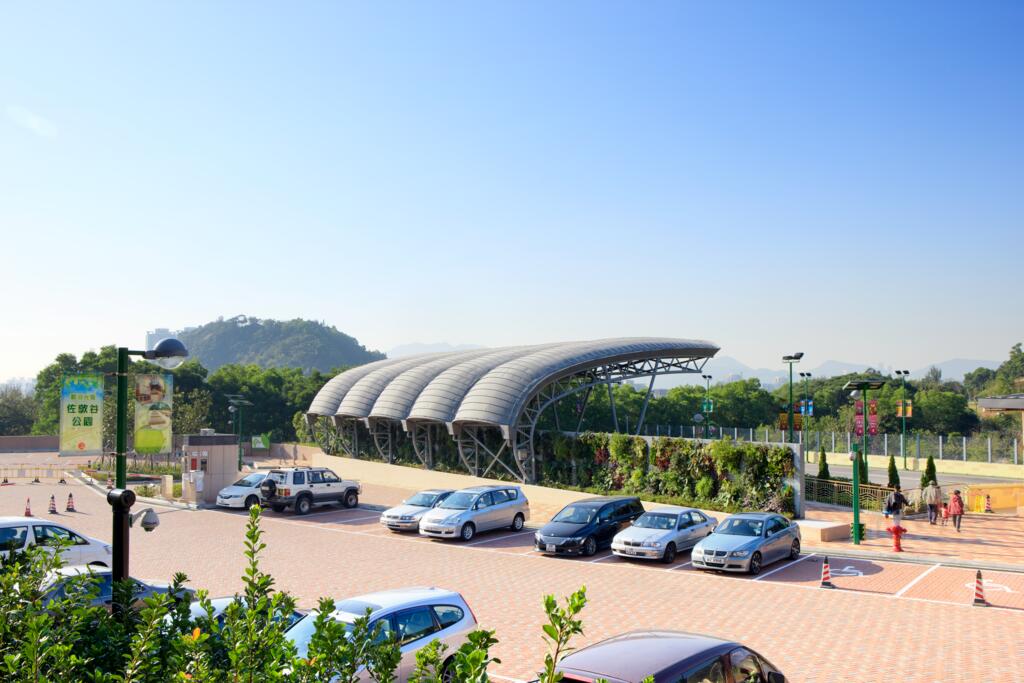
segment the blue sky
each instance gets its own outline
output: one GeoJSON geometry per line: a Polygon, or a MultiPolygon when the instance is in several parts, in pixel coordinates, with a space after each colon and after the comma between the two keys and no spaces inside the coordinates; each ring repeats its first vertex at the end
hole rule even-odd
{"type": "Polygon", "coordinates": [[[79,352],[108,343],[139,345],[146,328],[189,326],[232,314],[324,320],[375,348],[434,341],[493,345],[630,335],[706,337],[749,365],[774,367],[783,353],[801,349],[814,364],[830,358],[916,367],[953,357],[1001,358],[1024,334],[1020,257],[1024,198],[1024,4],[1016,3],[365,3],[7,3],[0,11],[0,226],[5,279],[0,376],[32,375],[59,351],[79,352]]]}

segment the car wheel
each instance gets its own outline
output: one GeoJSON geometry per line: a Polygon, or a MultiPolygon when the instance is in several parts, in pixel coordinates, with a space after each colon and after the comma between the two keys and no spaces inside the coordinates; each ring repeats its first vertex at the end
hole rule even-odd
{"type": "Polygon", "coordinates": [[[272,504],[271,509],[275,512],[279,513],[284,511],[286,509],[286,505],[280,504],[272,504]]]}
{"type": "Polygon", "coordinates": [[[251,509],[254,506],[259,506],[259,498],[255,495],[251,495],[246,498],[244,507],[247,510],[251,509]]]}
{"type": "Polygon", "coordinates": [[[663,556],[662,561],[667,564],[671,563],[675,560],[677,551],[676,547],[674,543],[669,543],[666,548],[663,556]]]}
{"type": "Polygon", "coordinates": [[[761,569],[762,558],[760,552],[755,552],[751,558],[749,566],[749,573],[752,575],[757,575],[760,573],[761,569]]]}
{"type": "Polygon", "coordinates": [[[517,513],[514,518],[511,527],[512,530],[517,532],[522,530],[525,522],[524,517],[521,513],[517,513]]]}
{"type": "Polygon", "coordinates": [[[304,495],[299,497],[295,505],[295,512],[299,515],[305,515],[309,513],[312,507],[312,502],[309,496],[304,495]]]}
{"type": "Polygon", "coordinates": [[[587,537],[584,542],[582,551],[583,555],[588,557],[592,556],[596,553],[597,549],[597,543],[593,537],[587,537]]]}
{"type": "Polygon", "coordinates": [[[795,539],[792,543],[789,558],[792,560],[796,560],[800,555],[801,547],[799,539],[795,539]]]}
{"type": "Polygon", "coordinates": [[[350,509],[355,508],[358,504],[358,495],[354,490],[349,490],[345,495],[343,501],[343,506],[350,509]]]}
{"type": "Polygon", "coordinates": [[[460,533],[460,538],[464,541],[470,541],[475,535],[476,531],[475,526],[471,523],[465,523],[462,527],[460,533]]]}
{"type": "Polygon", "coordinates": [[[454,657],[449,657],[442,666],[440,677],[441,683],[454,683],[455,679],[454,657]]]}

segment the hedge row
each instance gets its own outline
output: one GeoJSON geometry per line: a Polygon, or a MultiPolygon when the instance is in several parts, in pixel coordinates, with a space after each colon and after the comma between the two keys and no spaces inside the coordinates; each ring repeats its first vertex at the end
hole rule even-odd
{"type": "Polygon", "coordinates": [[[725,440],[706,443],[687,439],[662,437],[651,440],[623,434],[585,433],[576,438],[548,432],[538,439],[540,484],[603,493],[621,493],[639,495],[651,500],[728,511],[748,510],[793,511],[793,491],[785,481],[795,473],[791,451],[784,447],[725,440]]]}

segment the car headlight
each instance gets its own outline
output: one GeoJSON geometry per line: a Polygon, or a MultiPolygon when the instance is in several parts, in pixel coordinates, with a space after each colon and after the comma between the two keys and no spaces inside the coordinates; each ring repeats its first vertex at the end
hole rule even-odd
{"type": "Polygon", "coordinates": [[[660,548],[662,544],[658,541],[646,541],[642,543],[643,547],[660,548]]]}
{"type": "Polygon", "coordinates": [[[536,531],[534,535],[536,541],[541,541],[542,538],[541,533],[540,531],[536,531]]]}
{"type": "Polygon", "coordinates": [[[449,517],[444,521],[445,524],[454,525],[459,523],[460,519],[458,515],[453,516],[449,517]]]}
{"type": "Polygon", "coordinates": [[[741,550],[737,551],[730,552],[730,557],[739,558],[745,557],[750,554],[750,550],[741,550]]]}
{"type": "Polygon", "coordinates": [[[401,516],[399,521],[407,522],[412,521],[414,517],[410,516],[401,516]]]}
{"type": "Polygon", "coordinates": [[[105,551],[108,555],[112,554],[112,546],[108,545],[104,545],[104,549],[105,551]]]}

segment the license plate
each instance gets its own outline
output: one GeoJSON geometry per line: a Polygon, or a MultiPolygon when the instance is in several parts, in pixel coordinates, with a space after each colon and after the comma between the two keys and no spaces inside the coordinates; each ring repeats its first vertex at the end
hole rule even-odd
{"type": "Polygon", "coordinates": [[[557,547],[553,544],[546,544],[546,551],[549,552],[555,552],[557,547]]]}

